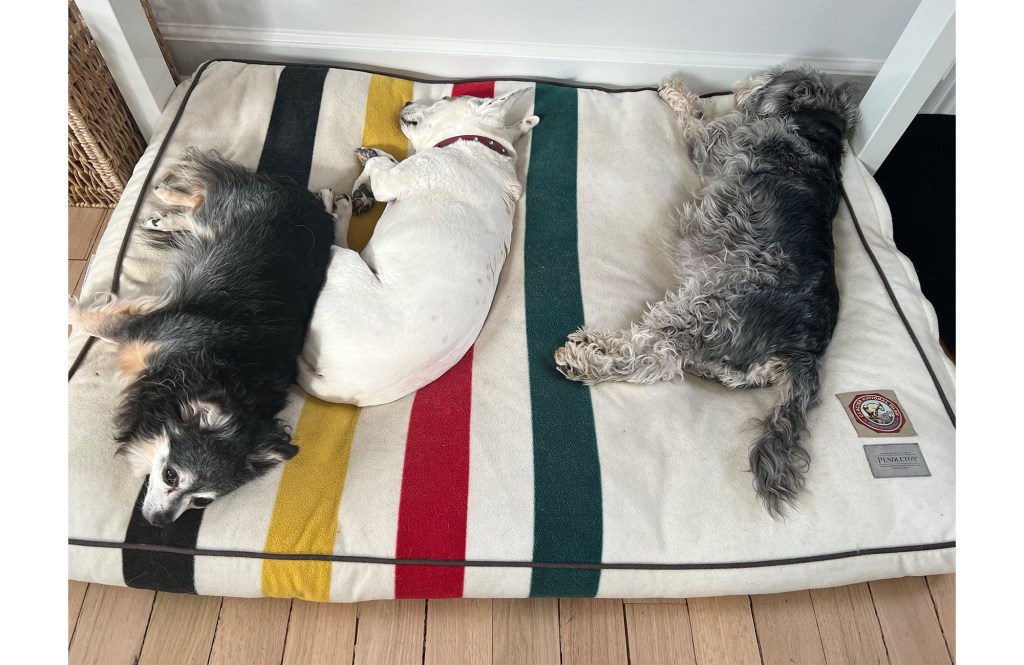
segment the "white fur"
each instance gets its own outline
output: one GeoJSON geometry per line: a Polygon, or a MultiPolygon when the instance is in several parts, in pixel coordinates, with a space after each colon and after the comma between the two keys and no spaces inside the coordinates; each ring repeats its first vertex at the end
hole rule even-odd
{"type": "Polygon", "coordinates": [[[398,165],[387,155],[369,157],[355,188],[368,182],[377,201],[389,202],[368,244],[361,254],[341,246],[334,247],[327,278],[318,300],[299,366],[299,384],[317,398],[366,406],[394,401],[432,382],[460,360],[476,339],[486,319],[510,242],[514,207],[523,190],[516,177],[513,142],[539,122],[535,115],[509,123],[507,117],[526,89],[486,102],[471,98],[446,99],[426,108],[415,105],[403,109],[401,125],[416,153],[398,165]],[[510,154],[506,157],[480,144],[462,141],[443,148],[433,148],[438,142],[457,135],[479,135],[497,140],[510,154]]]}
{"type": "MultiPolygon", "coordinates": [[[[120,448],[121,453],[125,455],[134,473],[138,476],[148,476],[149,481],[142,508],[143,517],[151,523],[155,516],[160,515],[169,518],[167,522],[173,522],[186,510],[193,506],[192,501],[198,498],[215,499],[216,495],[211,493],[197,494],[190,494],[193,479],[186,470],[176,469],[179,476],[177,487],[170,487],[163,481],[163,471],[168,462],[171,442],[168,434],[165,429],[160,435],[150,438],[134,440],[120,448]]],[[[208,414],[215,412],[219,417],[219,411],[215,405],[198,402],[187,406],[197,417],[201,415],[205,423],[208,414]]]]}
{"type": "Polygon", "coordinates": [[[197,422],[201,431],[211,431],[228,427],[231,423],[231,416],[218,405],[207,401],[192,400],[182,405],[182,417],[185,422],[197,422]]]}
{"type": "Polygon", "coordinates": [[[137,475],[149,475],[149,481],[147,491],[142,508],[142,513],[145,519],[151,522],[154,516],[164,514],[173,509],[174,513],[170,521],[176,520],[189,506],[188,501],[181,501],[181,495],[188,490],[189,482],[188,476],[180,476],[178,488],[168,487],[162,478],[162,473],[170,453],[170,438],[165,430],[160,435],[149,439],[139,439],[122,448],[137,475]]]}
{"type": "Polygon", "coordinates": [[[135,439],[120,449],[127,459],[129,464],[136,476],[140,477],[149,475],[162,467],[169,453],[170,441],[165,431],[160,436],[143,439],[135,439]]]}

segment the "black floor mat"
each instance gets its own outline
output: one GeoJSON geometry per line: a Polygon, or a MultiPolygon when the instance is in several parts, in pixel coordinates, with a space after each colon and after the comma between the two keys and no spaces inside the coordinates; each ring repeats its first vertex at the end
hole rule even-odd
{"type": "Polygon", "coordinates": [[[884,194],[892,213],[897,248],[912,260],[918,273],[923,293],[935,307],[942,341],[955,355],[955,115],[917,115],[874,176],[884,194]]]}

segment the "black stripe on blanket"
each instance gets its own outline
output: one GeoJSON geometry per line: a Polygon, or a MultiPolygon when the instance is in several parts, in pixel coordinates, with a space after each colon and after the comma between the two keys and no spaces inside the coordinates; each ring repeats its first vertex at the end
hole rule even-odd
{"type": "MultiPolygon", "coordinates": [[[[122,571],[126,585],[132,587],[183,593],[196,593],[194,581],[194,556],[142,550],[122,550],[122,571]]],[[[137,498],[125,537],[125,543],[195,547],[202,518],[203,510],[186,510],[173,524],[162,528],[153,526],[144,519],[141,511],[148,484],[148,479],[143,485],[137,498]]]]}
{"type": "MultiPolygon", "coordinates": [[[[257,170],[269,174],[286,176],[298,183],[307,184],[311,170],[315,137],[327,68],[288,66],[282,70],[262,152],[257,170]]],[[[190,554],[124,549],[122,553],[122,570],[126,586],[182,593],[195,593],[194,556],[190,554]]],[[[125,536],[125,543],[195,549],[203,514],[203,510],[188,510],[170,526],[161,528],[153,527],[143,518],[141,510],[146,491],[144,483],[135,504],[125,536]]]]}
{"type": "Polygon", "coordinates": [[[272,175],[285,175],[300,184],[307,184],[309,179],[324,82],[328,72],[327,68],[288,66],[283,70],[280,77],[267,135],[259,162],[258,170],[272,175]]]}

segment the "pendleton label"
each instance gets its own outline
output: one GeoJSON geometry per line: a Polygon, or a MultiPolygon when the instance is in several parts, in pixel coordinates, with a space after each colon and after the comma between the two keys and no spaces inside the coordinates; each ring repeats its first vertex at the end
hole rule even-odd
{"type": "Polygon", "coordinates": [[[917,434],[893,391],[889,390],[868,391],[836,394],[852,424],[860,437],[878,437],[913,436],[917,434]]]}
{"type": "Polygon", "coordinates": [[[923,456],[917,443],[908,443],[904,444],[881,444],[864,446],[865,452],[874,477],[883,478],[925,476],[931,475],[923,456]]]}

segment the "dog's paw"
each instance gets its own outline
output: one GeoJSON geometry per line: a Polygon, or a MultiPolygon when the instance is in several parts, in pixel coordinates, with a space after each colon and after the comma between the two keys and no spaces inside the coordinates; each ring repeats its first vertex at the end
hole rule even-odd
{"type": "Polygon", "coordinates": [[[166,230],[164,225],[165,220],[161,215],[155,214],[151,214],[139,220],[138,225],[144,229],[160,231],[166,230]]]}
{"type": "Polygon", "coordinates": [[[608,380],[610,360],[602,333],[581,328],[568,335],[565,344],[554,352],[555,367],[562,375],[571,380],[593,385],[604,380],[608,380]]]}
{"type": "Polygon", "coordinates": [[[666,76],[661,81],[658,91],[659,97],[672,108],[680,118],[689,116],[697,120],[703,120],[703,106],[701,100],[681,81],[670,76],[666,76]]]}
{"type": "Polygon", "coordinates": [[[689,91],[683,82],[669,75],[667,75],[661,79],[658,91],[660,95],[664,96],[664,93],[672,91],[680,93],[684,93],[689,91]]]}
{"type": "Polygon", "coordinates": [[[365,147],[356,148],[355,152],[361,166],[365,166],[370,159],[377,157],[385,157],[395,164],[397,164],[398,160],[390,154],[378,149],[363,146],[365,147]]]}
{"type": "Polygon", "coordinates": [[[567,346],[586,345],[596,342],[595,335],[586,329],[580,328],[567,336],[567,346]]]}
{"type": "Polygon", "coordinates": [[[333,192],[330,188],[322,188],[316,194],[323,204],[327,213],[332,214],[334,211],[334,202],[335,198],[333,192]]]}
{"type": "Polygon", "coordinates": [[[157,198],[163,202],[172,205],[180,204],[181,193],[166,182],[162,182],[153,187],[153,191],[157,198]]]}
{"type": "Polygon", "coordinates": [[[360,215],[364,214],[370,210],[375,202],[372,192],[367,184],[362,184],[352,193],[351,201],[352,211],[354,215],[360,215]]]}
{"type": "Polygon", "coordinates": [[[594,351],[591,347],[592,341],[586,331],[581,329],[574,332],[567,336],[566,343],[555,351],[554,358],[556,368],[562,375],[571,380],[578,381],[585,381],[587,377],[581,368],[585,365],[583,356],[594,351]]]}
{"type": "Polygon", "coordinates": [[[554,354],[555,367],[563,376],[570,380],[582,382],[585,378],[583,374],[576,368],[572,361],[575,351],[571,343],[557,349],[554,354]]]}

